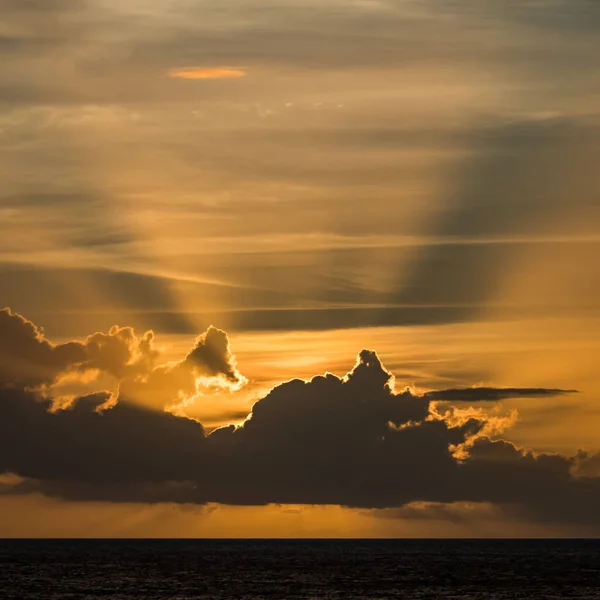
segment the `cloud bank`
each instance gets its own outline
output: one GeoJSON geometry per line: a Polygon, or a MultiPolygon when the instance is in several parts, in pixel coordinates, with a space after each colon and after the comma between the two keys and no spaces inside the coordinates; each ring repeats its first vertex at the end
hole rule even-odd
{"type": "Polygon", "coordinates": [[[199,422],[156,409],[156,397],[163,394],[163,407],[184,394],[194,394],[192,379],[212,378],[235,387],[244,384],[225,332],[211,327],[182,361],[158,366],[151,331],[138,338],[131,329],[114,327],[108,334],[94,334],[82,342],[53,345],[33,323],[6,309],[0,313],[2,381],[0,388],[0,472],[3,476],[2,494],[35,492],[67,499],[131,502],[221,503],[236,505],[293,504],[338,505],[376,509],[402,509],[420,503],[433,506],[484,502],[530,519],[600,525],[596,508],[600,495],[600,478],[593,475],[599,457],[582,452],[572,457],[520,448],[500,437],[512,418],[493,416],[480,409],[452,406],[451,401],[483,401],[562,394],[564,390],[471,388],[415,394],[408,388],[397,392],[395,380],[374,351],[362,350],[353,369],[344,378],[330,374],[282,383],[257,402],[242,425],[224,427],[207,434],[199,422]],[[57,409],[47,387],[63,373],[93,369],[122,378],[117,401],[107,392],[95,392],[57,409]],[[145,405],[131,395],[152,395],[152,400],[145,405]],[[439,400],[448,400],[446,411],[439,410],[439,400]]]}

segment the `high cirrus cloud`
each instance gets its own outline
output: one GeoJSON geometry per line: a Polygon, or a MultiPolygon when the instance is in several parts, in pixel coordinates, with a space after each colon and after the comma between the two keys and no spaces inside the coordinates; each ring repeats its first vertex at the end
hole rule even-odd
{"type": "MultiPolygon", "coordinates": [[[[207,435],[200,423],[131,401],[127,385],[122,386],[118,402],[107,406],[108,393],[97,393],[82,397],[65,410],[52,410],[52,400],[15,383],[27,383],[27,377],[13,376],[11,386],[0,389],[0,474],[4,474],[1,494],[37,492],[69,499],[116,501],[200,503],[214,502],[247,505],[280,504],[333,504],[382,510],[412,507],[419,503],[429,506],[495,505],[501,510],[535,519],[600,525],[596,508],[600,495],[600,478],[592,475],[599,457],[581,452],[571,457],[519,448],[498,435],[511,422],[478,410],[456,408],[441,415],[434,406],[439,399],[467,400],[469,392],[452,390],[435,394],[416,395],[408,389],[396,392],[392,374],[385,369],[375,351],[361,351],[355,366],[344,378],[329,373],[307,381],[294,380],[281,384],[256,403],[243,425],[220,428],[207,435]]],[[[191,353],[171,367],[173,371],[218,373],[224,380],[237,381],[237,370],[233,367],[226,334],[213,328],[200,337],[191,353]]],[[[486,389],[476,400],[562,393],[558,390],[509,389],[495,394],[486,389]]],[[[54,350],[33,325],[18,323],[43,347],[43,365],[54,350]]],[[[163,365],[151,370],[146,385],[169,376],[163,365]]]]}

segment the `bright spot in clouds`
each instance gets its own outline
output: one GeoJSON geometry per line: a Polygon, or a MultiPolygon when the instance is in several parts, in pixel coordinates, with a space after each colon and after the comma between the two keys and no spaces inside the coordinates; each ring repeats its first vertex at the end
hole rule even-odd
{"type": "Polygon", "coordinates": [[[247,75],[245,71],[236,68],[225,66],[221,66],[217,67],[194,67],[174,68],[169,71],[169,76],[173,78],[194,80],[197,79],[235,79],[243,77],[247,75]]]}

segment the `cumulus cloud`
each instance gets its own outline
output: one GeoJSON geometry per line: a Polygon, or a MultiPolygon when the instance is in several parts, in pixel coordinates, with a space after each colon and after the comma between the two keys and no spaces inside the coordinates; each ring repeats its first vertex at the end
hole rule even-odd
{"type": "MultiPolygon", "coordinates": [[[[180,362],[154,367],[145,379],[125,378],[118,402],[107,406],[110,395],[104,392],[81,397],[66,410],[52,411],[52,400],[27,387],[29,376],[12,376],[12,385],[0,389],[0,473],[6,474],[2,493],[38,492],[69,499],[115,501],[241,504],[333,504],[372,509],[413,511],[415,506],[434,506],[436,514],[446,514],[445,506],[490,505],[531,519],[600,524],[596,508],[600,495],[600,478],[590,475],[599,459],[582,452],[572,457],[520,448],[501,438],[502,429],[511,424],[511,418],[500,419],[479,408],[436,411],[436,401],[453,394],[416,395],[407,388],[398,390],[394,378],[373,350],[360,351],[355,367],[343,378],[329,373],[309,380],[293,380],[275,387],[256,404],[242,425],[220,428],[207,435],[201,424],[130,400],[132,381],[163,391],[176,379],[184,392],[189,379],[213,376],[237,386],[241,379],[225,332],[212,328],[198,338],[192,351],[180,362]]],[[[120,366],[128,356],[131,368],[150,359],[151,337],[134,338],[131,332],[118,328],[107,343],[135,348],[135,353],[121,351],[120,366]]],[[[4,315],[18,331],[25,330],[46,356],[55,349],[32,323],[5,311],[4,315]]],[[[486,391],[487,399],[552,394],[562,391],[506,388],[496,394],[486,391]]],[[[127,373],[102,359],[105,339],[92,337],[98,342],[91,354],[95,364],[117,373],[127,373]]],[[[454,394],[462,402],[465,394],[454,394]]]]}
{"type": "Polygon", "coordinates": [[[29,388],[52,383],[63,372],[77,364],[82,364],[86,359],[84,345],[73,341],[66,344],[56,345],[49,342],[45,337],[42,330],[30,321],[6,308],[0,311],[0,386],[29,388]]]}
{"type": "Polygon", "coordinates": [[[246,378],[238,371],[235,357],[231,350],[228,337],[226,332],[211,326],[208,330],[196,339],[194,346],[184,359],[176,362],[160,365],[149,372],[146,377],[125,379],[120,386],[120,396],[146,405],[150,405],[160,409],[189,401],[203,388],[221,388],[236,390],[246,383],[246,378]]]}
{"type": "Polygon", "coordinates": [[[63,375],[74,372],[101,371],[120,379],[126,377],[145,373],[151,369],[158,354],[153,345],[154,335],[150,330],[139,338],[131,327],[113,326],[108,333],[95,333],[82,342],[72,341],[62,344],[54,344],[45,337],[43,330],[22,316],[6,308],[0,311],[0,385],[12,387],[32,388],[55,383],[63,375]]]}
{"type": "Polygon", "coordinates": [[[196,339],[194,346],[185,358],[177,362],[157,365],[159,353],[154,344],[154,331],[148,331],[139,337],[131,327],[113,326],[108,333],[96,332],[82,341],[72,341],[62,344],[54,344],[46,338],[42,329],[22,316],[6,308],[0,311],[0,387],[51,392],[59,388],[77,383],[93,385],[94,381],[106,377],[112,378],[128,397],[161,409],[193,396],[199,386],[237,388],[247,381],[237,369],[235,356],[231,353],[227,332],[211,327],[196,339]]]}
{"type": "Polygon", "coordinates": [[[88,337],[84,344],[86,359],[78,368],[82,370],[95,369],[106,372],[119,379],[138,374],[142,375],[148,372],[153,366],[158,354],[153,343],[155,334],[151,331],[147,331],[142,337],[137,337],[132,327],[125,327],[113,326],[108,334],[96,333],[88,337]]]}

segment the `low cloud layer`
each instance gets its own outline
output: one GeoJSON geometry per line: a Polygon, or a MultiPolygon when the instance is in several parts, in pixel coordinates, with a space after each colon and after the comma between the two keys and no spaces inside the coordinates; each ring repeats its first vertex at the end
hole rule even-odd
{"type": "Polygon", "coordinates": [[[521,449],[500,436],[513,419],[491,415],[480,408],[461,408],[450,403],[558,395],[564,390],[468,388],[417,394],[399,387],[373,350],[360,351],[355,367],[344,377],[326,374],[307,381],[293,380],[279,385],[257,402],[242,425],[219,428],[208,435],[200,423],[140,403],[132,394],[195,393],[184,382],[213,376],[235,387],[243,383],[225,333],[212,327],[198,339],[192,351],[180,362],[157,366],[152,333],[137,338],[128,328],[115,328],[108,334],[94,334],[85,341],[53,346],[33,323],[7,310],[0,312],[2,328],[2,384],[0,388],[0,469],[2,494],[38,492],[67,499],[137,502],[218,503],[243,505],[284,504],[340,505],[381,510],[411,508],[417,503],[435,506],[482,502],[532,520],[600,525],[596,508],[600,495],[600,478],[593,476],[598,457],[581,452],[572,457],[521,449]],[[52,398],[38,388],[71,369],[94,368],[122,377],[118,402],[107,392],[92,393],[57,411],[52,398]],[[445,412],[439,411],[438,400],[450,402],[445,412]]]}

